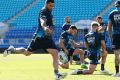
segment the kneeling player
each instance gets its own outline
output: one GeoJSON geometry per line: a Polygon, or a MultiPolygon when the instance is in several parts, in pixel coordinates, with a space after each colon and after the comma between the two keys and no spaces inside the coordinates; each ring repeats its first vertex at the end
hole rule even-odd
{"type": "Polygon", "coordinates": [[[60,63],[60,66],[63,68],[68,69],[69,67],[69,61],[71,56],[75,55],[80,54],[80,62],[82,63],[81,66],[83,68],[87,68],[87,67],[84,63],[84,53],[82,49],[76,48],[74,47],[78,47],[81,45],[79,45],[73,40],[73,36],[74,36],[76,32],[77,34],[77,30],[76,26],[70,26],[69,30],[62,33],[59,39],[59,45],[60,47],[65,53],[68,57],[68,62],[64,64],[62,63],[60,63]]]}
{"type": "Polygon", "coordinates": [[[102,47],[103,50],[101,50],[105,53],[106,52],[105,47],[105,42],[103,37],[99,32],[98,34],[97,30],[99,26],[100,25],[96,22],[92,22],[91,25],[91,30],[85,37],[85,45],[88,50],[88,57],[90,60],[90,64],[88,69],[86,70],[75,70],[71,73],[72,75],[81,74],[92,74],[95,70],[97,66],[98,62],[100,58],[100,48],[102,47]]]}

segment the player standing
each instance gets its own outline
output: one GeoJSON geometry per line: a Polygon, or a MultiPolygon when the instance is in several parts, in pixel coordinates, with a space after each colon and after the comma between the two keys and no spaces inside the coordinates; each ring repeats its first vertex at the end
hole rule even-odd
{"type": "Polygon", "coordinates": [[[68,15],[66,18],[65,16],[65,22],[62,27],[62,31],[65,31],[69,29],[71,25],[70,23],[70,19],[68,15]]]}
{"type": "Polygon", "coordinates": [[[114,51],[115,57],[115,70],[116,70],[115,74],[112,75],[116,77],[120,76],[119,71],[120,56],[120,0],[119,0],[115,2],[115,5],[117,9],[112,11],[109,16],[108,28],[107,28],[110,38],[112,42],[112,47],[114,51]]]}
{"type": "MultiPolygon", "coordinates": [[[[106,31],[107,25],[102,21],[102,17],[99,16],[95,19],[97,19],[97,21],[99,24],[100,25],[98,29],[98,32],[101,33],[104,39],[104,40],[106,44],[106,31]]],[[[101,73],[107,73],[109,72],[104,69],[106,68],[104,68],[107,56],[107,51],[103,51],[105,52],[104,54],[102,50],[104,49],[101,49],[101,73]]]]}

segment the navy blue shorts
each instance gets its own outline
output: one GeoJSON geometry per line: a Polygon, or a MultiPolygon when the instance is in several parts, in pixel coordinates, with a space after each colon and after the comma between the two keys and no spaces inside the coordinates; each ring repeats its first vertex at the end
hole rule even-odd
{"type": "MultiPolygon", "coordinates": [[[[68,50],[69,54],[67,55],[68,57],[68,61],[70,61],[70,57],[73,56],[74,51],[76,50],[74,49],[72,49],[72,48],[68,50]]],[[[64,51],[64,50],[63,49],[63,51],[64,51]]]]}
{"type": "Polygon", "coordinates": [[[57,48],[53,40],[51,39],[46,38],[42,37],[40,38],[36,36],[36,37],[33,38],[30,44],[27,49],[28,51],[32,52],[39,49],[43,49],[46,53],[48,51],[45,49],[57,49],[57,48]]]}
{"type": "Polygon", "coordinates": [[[74,55],[73,54],[75,50],[75,49],[70,48],[72,49],[68,50],[69,54],[68,57],[68,61],[70,61],[70,57],[74,55]]]}
{"type": "Polygon", "coordinates": [[[113,49],[120,49],[120,34],[118,35],[113,35],[113,39],[112,46],[113,44],[113,49]]]}
{"type": "Polygon", "coordinates": [[[80,54],[76,55],[74,55],[73,58],[74,61],[80,61],[80,54]]]}
{"type": "Polygon", "coordinates": [[[90,61],[90,65],[91,64],[97,65],[99,60],[100,60],[100,52],[97,53],[99,54],[92,52],[91,52],[87,50],[85,50],[85,53],[90,61]]]}

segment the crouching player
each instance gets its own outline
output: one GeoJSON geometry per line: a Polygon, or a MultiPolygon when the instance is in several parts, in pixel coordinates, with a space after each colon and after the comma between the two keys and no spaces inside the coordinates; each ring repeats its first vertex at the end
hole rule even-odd
{"type": "MultiPolygon", "coordinates": [[[[91,30],[85,37],[85,45],[88,51],[88,57],[90,60],[90,64],[88,69],[86,70],[75,70],[71,73],[72,75],[83,74],[92,74],[95,70],[96,68],[101,55],[100,53],[100,50],[102,47],[103,51],[102,49],[103,53],[107,53],[106,52],[105,43],[103,36],[101,35],[102,34],[97,31],[99,26],[100,25],[96,22],[92,22],[91,25],[91,30]]],[[[102,55],[103,56],[105,54],[102,55]]]]}
{"type": "Polygon", "coordinates": [[[60,63],[60,66],[63,68],[68,69],[69,68],[69,64],[70,58],[74,55],[80,54],[80,61],[82,64],[81,63],[81,68],[87,68],[87,67],[84,63],[84,53],[82,49],[80,49],[75,47],[80,47],[80,45],[78,44],[73,40],[73,36],[77,33],[77,29],[76,26],[72,26],[74,25],[70,26],[70,28],[66,31],[62,33],[59,39],[59,45],[60,47],[65,53],[68,57],[68,62],[64,64],[62,63],[60,63]]]}

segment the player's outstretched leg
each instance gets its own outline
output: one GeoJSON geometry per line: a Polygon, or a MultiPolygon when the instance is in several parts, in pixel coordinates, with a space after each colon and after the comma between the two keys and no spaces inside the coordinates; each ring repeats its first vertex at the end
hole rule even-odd
{"type": "Polygon", "coordinates": [[[18,53],[25,52],[27,50],[23,47],[15,48],[15,47],[11,45],[12,46],[10,46],[4,51],[3,56],[3,57],[7,57],[10,53],[18,53]]]}
{"type": "Polygon", "coordinates": [[[3,53],[3,57],[7,57],[10,53],[14,52],[15,49],[14,46],[13,47],[12,45],[8,47],[3,53]]]}

